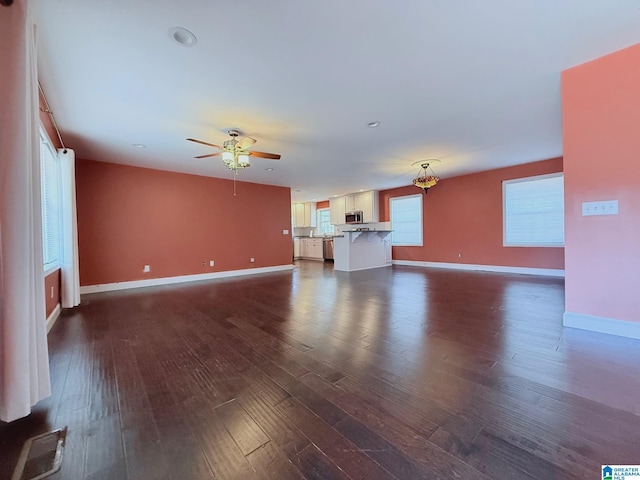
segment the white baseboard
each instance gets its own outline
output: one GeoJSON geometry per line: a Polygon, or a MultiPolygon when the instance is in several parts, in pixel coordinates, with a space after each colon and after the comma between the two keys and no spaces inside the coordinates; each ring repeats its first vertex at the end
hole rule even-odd
{"type": "Polygon", "coordinates": [[[640,322],[634,322],[571,312],[565,311],[563,317],[563,326],[613,335],[637,339],[640,339],[640,322]]]}
{"type": "Polygon", "coordinates": [[[50,333],[49,332],[55,323],[61,312],[61,306],[59,302],[46,320],[46,325],[47,333],[50,333]]]}
{"type": "Polygon", "coordinates": [[[347,273],[359,271],[369,270],[374,269],[387,267],[391,267],[393,265],[390,263],[386,263],[386,264],[367,267],[351,269],[349,270],[343,270],[335,269],[335,267],[334,266],[334,271],[346,272],[347,273]]]}
{"type": "Polygon", "coordinates": [[[560,277],[564,277],[566,272],[562,269],[550,269],[527,267],[499,266],[489,265],[466,264],[456,263],[434,262],[403,260],[393,260],[394,265],[416,266],[423,267],[448,269],[472,271],[481,271],[507,273],[560,277]]]}
{"type": "Polygon", "coordinates": [[[85,294],[121,290],[147,287],[165,285],[205,280],[225,278],[266,273],[289,270],[293,270],[293,264],[283,265],[217,272],[170,277],[165,277],[142,280],[131,281],[85,286],[80,286],[80,293],[85,294]]]}

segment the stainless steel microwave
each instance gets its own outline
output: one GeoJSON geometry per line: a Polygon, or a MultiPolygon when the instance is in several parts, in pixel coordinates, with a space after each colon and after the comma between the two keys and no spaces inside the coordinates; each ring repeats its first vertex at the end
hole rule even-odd
{"type": "Polygon", "coordinates": [[[358,224],[363,223],[363,212],[361,211],[352,211],[350,212],[346,212],[345,217],[345,223],[348,224],[358,224]]]}

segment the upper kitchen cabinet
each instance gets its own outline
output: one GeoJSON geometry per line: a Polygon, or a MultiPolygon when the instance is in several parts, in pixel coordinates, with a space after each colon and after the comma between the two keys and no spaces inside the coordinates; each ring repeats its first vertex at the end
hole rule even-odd
{"type": "Polygon", "coordinates": [[[316,227],[316,202],[308,202],[306,203],[296,203],[292,204],[292,211],[293,227],[316,227]]]}
{"type": "Polygon", "coordinates": [[[363,222],[368,223],[379,222],[378,203],[378,191],[366,191],[368,192],[363,192],[353,195],[354,210],[363,212],[363,222]]]}
{"type": "Polygon", "coordinates": [[[347,195],[342,197],[330,198],[331,223],[335,225],[340,225],[345,223],[345,213],[352,211],[363,211],[363,223],[373,223],[379,221],[378,202],[378,191],[368,191],[347,195]]]}
{"type": "Polygon", "coordinates": [[[345,197],[335,197],[329,199],[330,207],[330,221],[332,225],[340,225],[345,223],[345,216],[346,210],[345,201],[345,197]]]}

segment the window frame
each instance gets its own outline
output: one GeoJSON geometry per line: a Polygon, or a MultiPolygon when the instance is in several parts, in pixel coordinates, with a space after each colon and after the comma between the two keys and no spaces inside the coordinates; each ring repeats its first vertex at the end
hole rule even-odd
{"type": "Polygon", "coordinates": [[[319,235],[335,235],[335,226],[331,222],[330,208],[321,208],[316,210],[317,230],[319,235]],[[331,232],[326,232],[322,229],[322,225],[321,216],[324,212],[329,212],[328,219],[328,223],[331,228],[331,232]]]}
{"type": "Polygon", "coordinates": [[[555,172],[552,173],[512,179],[502,181],[502,227],[503,233],[502,237],[503,243],[503,247],[545,248],[561,248],[565,246],[565,236],[564,213],[565,209],[564,202],[564,172],[555,172]],[[520,243],[507,241],[507,205],[506,190],[508,185],[513,184],[538,181],[550,178],[556,178],[560,176],[563,180],[563,202],[562,206],[563,214],[563,225],[562,242],[524,242],[520,243]]]}
{"type": "Polygon", "coordinates": [[[403,247],[422,247],[424,244],[424,220],[423,197],[422,192],[417,194],[413,194],[394,197],[389,198],[389,218],[391,226],[391,242],[392,246],[403,247]],[[419,228],[420,241],[416,243],[395,243],[393,237],[394,226],[393,225],[393,201],[406,200],[410,198],[419,198],[420,201],[418,202],[419,208],[420,230],[419,228]]]}
{"type": "Polygon", "coordinates": [[[57,217],[56,221],[57,225],[57,254],[54,260],[48,259],[45,251],[48,247],[47,237],[49,232],[45,220],[46,212],[44,182],[49,180],[45,178],[44,158],[40,158],[41,205],[42,233],[43,257],[43,271],[45,276],[61,268],[62,243],[61,200],[61,190],[62,186],[60,166],[57,151],[43,124],[40,123],[39,148],[40,156],[43,147],[49,150],[55,164],[56,186],[57,217]]]}

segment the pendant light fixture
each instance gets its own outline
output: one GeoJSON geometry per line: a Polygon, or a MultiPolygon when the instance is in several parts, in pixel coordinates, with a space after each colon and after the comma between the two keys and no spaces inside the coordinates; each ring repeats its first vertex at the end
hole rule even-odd
{"type": "Polygon", "coordinates": [[[427,194],[429,189],[437,184],[440,179],[435,173],[431,167],[431,165],[440,163],[440,160],[436,159],[429,159],[412,163],[412,166],[420,165],[420,169],[417,176],[413,180],[413,184],[418,187],[424,190],[424,193],[427,194]],[[431,174],[427,171],[430,170],[431,174]]]}

